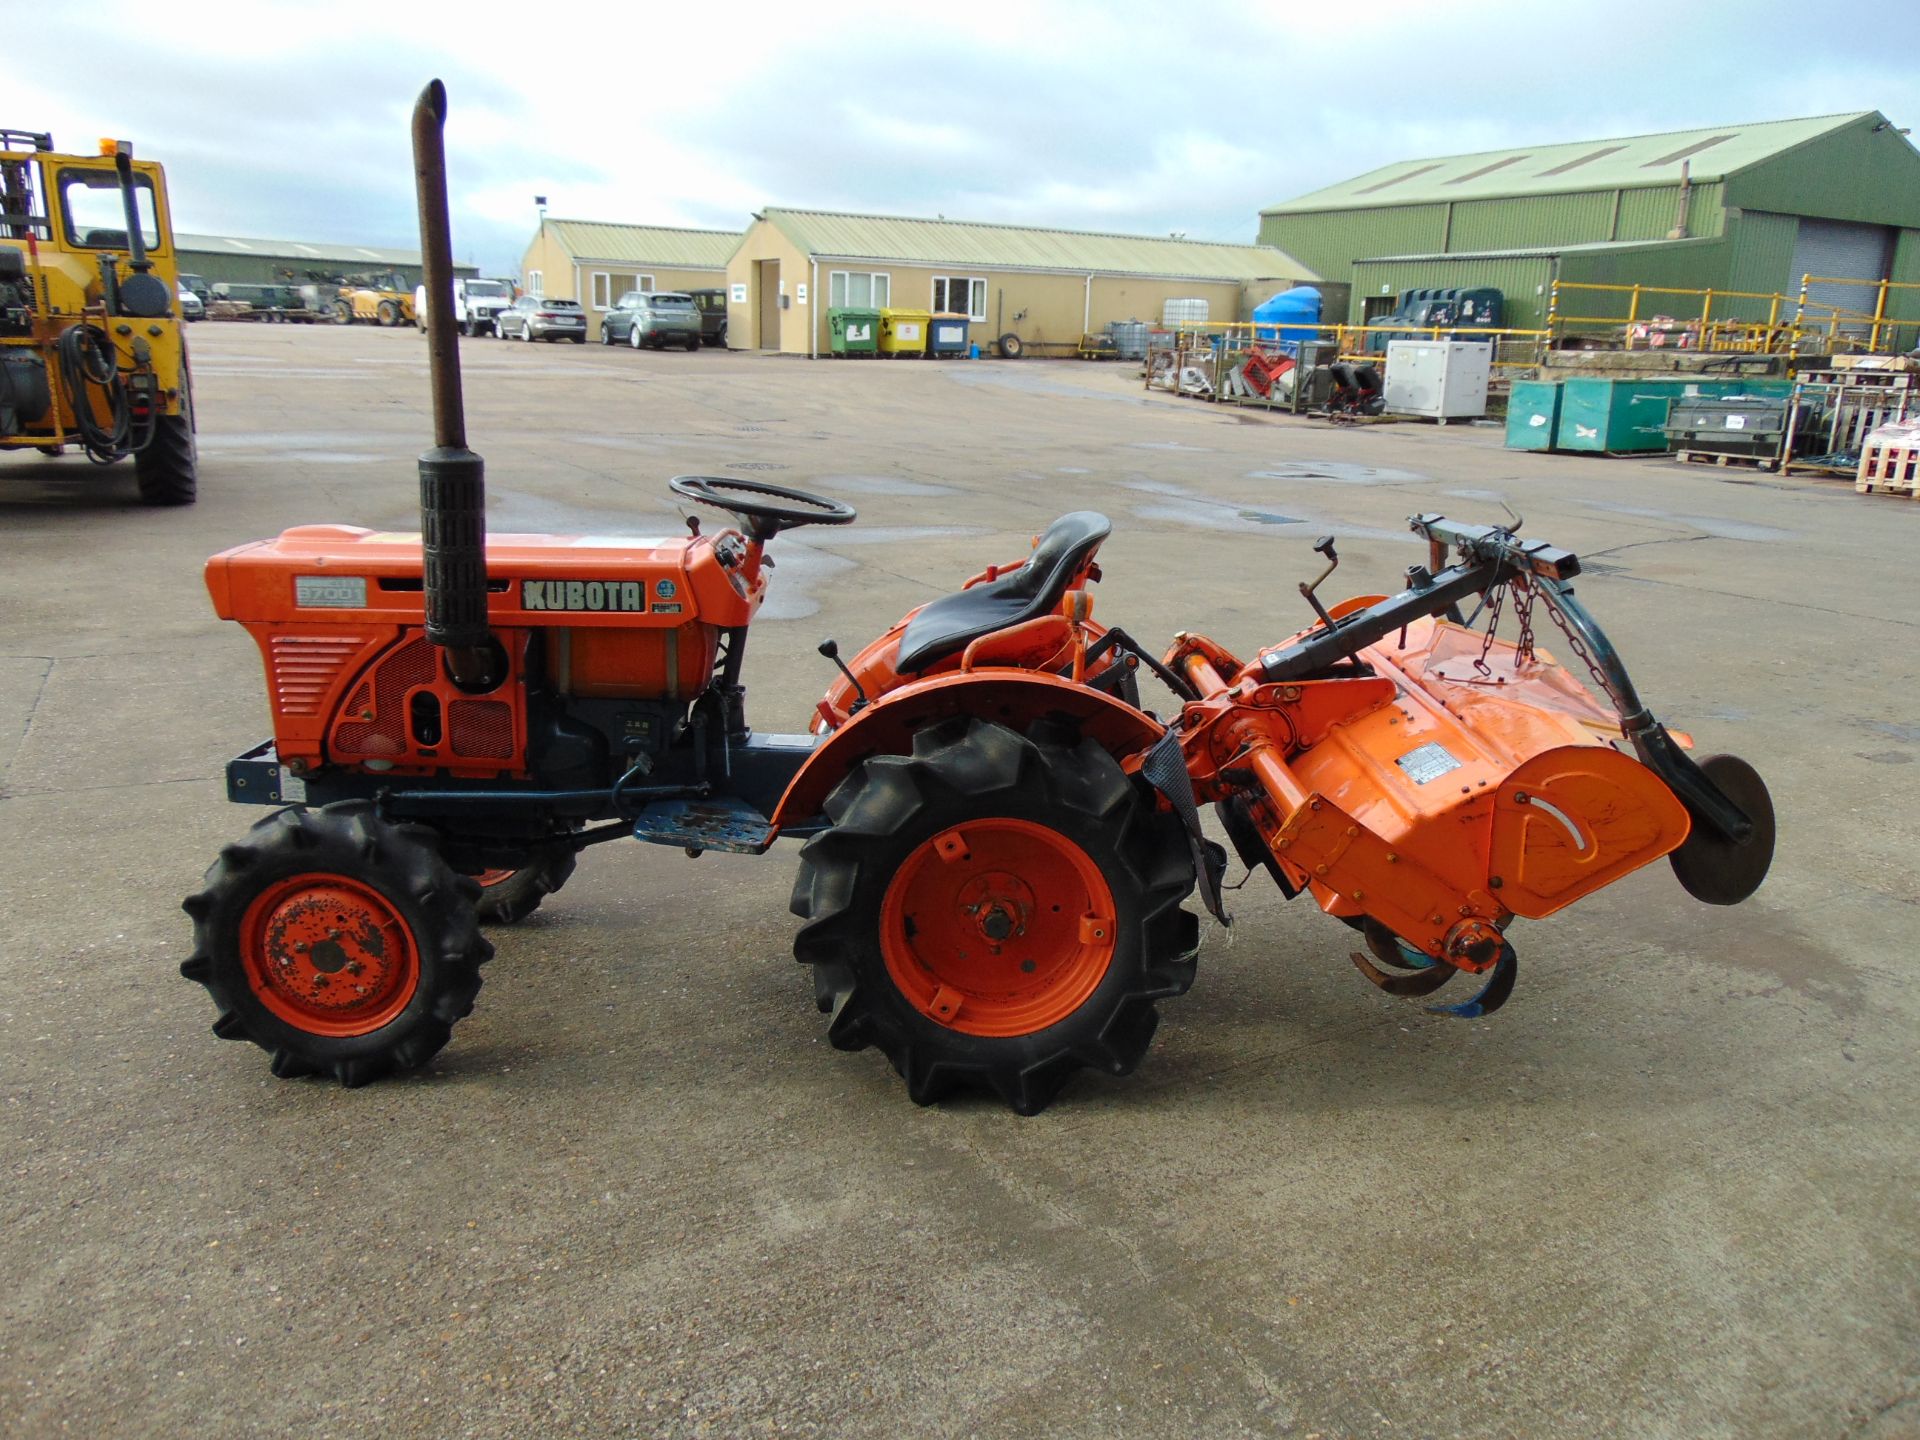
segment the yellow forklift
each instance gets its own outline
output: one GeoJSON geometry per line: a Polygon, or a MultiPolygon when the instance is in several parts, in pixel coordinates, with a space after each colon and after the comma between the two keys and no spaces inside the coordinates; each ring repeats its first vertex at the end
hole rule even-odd
{"type": "Polygon", "coordinates": [[[177,296],[177,263],[163,169],[155,162],[134,160],[130,142],[103,139],[97,155],[60,154],[47,133],[0,129],[0,451],[31,449],[56,457],[73,447],[102,467],[132,458],[141,500],[148,505],[184,505],[196,499],[196,451],[189,363],[177,296]]]}

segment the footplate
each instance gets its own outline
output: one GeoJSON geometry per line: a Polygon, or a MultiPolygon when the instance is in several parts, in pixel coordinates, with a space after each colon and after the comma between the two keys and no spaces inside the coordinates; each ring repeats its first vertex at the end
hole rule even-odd
{"type": "Polygon", "coordinates": [[[696,850],[714,850],[734,853],[761,854],[770,846],[777,832],[767,818],[741,799],[711,798],[691,801],[674,800],[651,803],[634,820],[634,836],[641,841],[696,850]]]}

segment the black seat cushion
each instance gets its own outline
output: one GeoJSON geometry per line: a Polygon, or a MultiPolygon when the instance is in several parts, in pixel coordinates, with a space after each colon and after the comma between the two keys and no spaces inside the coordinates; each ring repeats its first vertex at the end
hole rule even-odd
{"type": "Polygon", "coordinates": [[[899,674],[913,674],[960,650],[979,637],[1054,612],[1069,583],[1112,531],[1110,521],[1098,512],[1082,511],[1066,514],[1053,522],[1020,568],[1004,576],[930,602],[911,618],[901,639],[896,667],[899,674]]]}

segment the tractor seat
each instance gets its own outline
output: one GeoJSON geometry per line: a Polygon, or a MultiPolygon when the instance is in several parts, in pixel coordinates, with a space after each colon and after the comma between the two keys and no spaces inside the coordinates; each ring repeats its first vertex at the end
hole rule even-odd
{"type": "Polygon", "coordinates": [[[1002,577],[932,601],[912,616],[901,639],[896,669],[899,674],[913,674],[962,649],[977,638],[1054,612],[1073,577],[1091,558],[1111,532],[1111,522],[1098,512],[1080,511],[1066,514],[1052,523],[1020,567],[1002,577]]]}

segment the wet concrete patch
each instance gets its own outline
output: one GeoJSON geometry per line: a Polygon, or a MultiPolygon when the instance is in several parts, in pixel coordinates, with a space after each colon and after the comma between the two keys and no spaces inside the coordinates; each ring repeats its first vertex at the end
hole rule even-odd
{"type": "Polygon", "coordinates": [[[1431,478],[1417,472],[1338,461],[1314,460],[1284,463],[1248,473],[1248,479],[1296,480],[1346,485],[1394,485],[1421,482],[1431,478]]]}
{"type": "Polygon", "coordinates": [[[826,475],[809,480],[809,484],[816,485],[824,492],[829,494],[838,491],[860,494],[911,497],[932,497],[956,493],[954,487],[887,476],[853,475],[826,475]]]}
{"type": "Polygon", "coordinates": [[[1865,753],[1857,752],[1859,758],[1870,763],[1886,765],[1902,765],[1912,763],[1914,758],[1910,753],[1899,751],[1887,751],[1875,753],[1865,753]]]}
{"type": "Polygon", "coordinates": [[[1679,514],[1652,507],[1634,506],[1604,500],[1582,499],[1580,503],[1589,508],[1608,513],[1666,521],[1691,528],[1714,538],[1753,541],[1767,541],[1793,538],[1796,532],[1751,522],[1715,517],[1679,514]]]}
{"type": "Polygon", "coordinates": [[[942,374],[949,380],[969,386],[995,386],[1019,391],[1027,394],[1092,399],[1138,405],[1147,404],[1144,396],[1136,394],[1117,394],[1052,378],[1040,370],[1015,364],[997,365],[942,366],[942,374]]]}
{"type": "MultiPolygon", "coordinates": [[[[893,544],[909,544],[923,540],[970,538],[991,533],[986,527],[957,525],[887,527],[854,525],[849,527],[811,527],[806,542],[814,546],[836,545],[863,546],[893,544]]],[[[789,543],[784,537],[782,543],[789,543]]]]}
{"type": "Polygon", "coordinates": [[[489,486],[487,528],[496,533],[541,533],[649,537],[684,535],[686,526],[678,513],[657,507],[640,507],[618,510],[574,506],[542,496],[489,486]]]}

